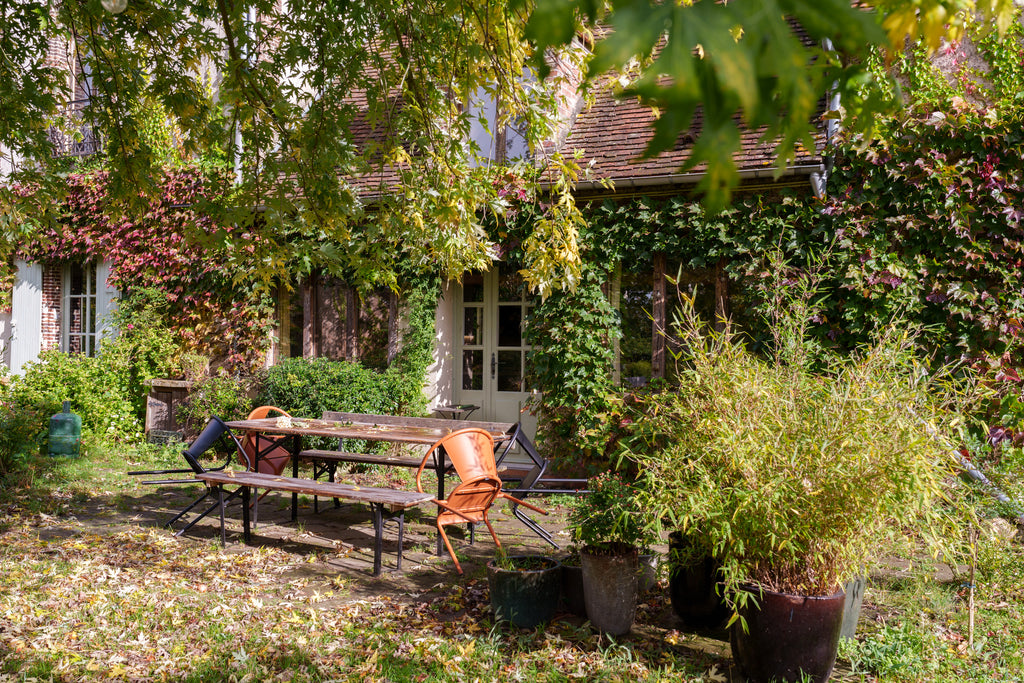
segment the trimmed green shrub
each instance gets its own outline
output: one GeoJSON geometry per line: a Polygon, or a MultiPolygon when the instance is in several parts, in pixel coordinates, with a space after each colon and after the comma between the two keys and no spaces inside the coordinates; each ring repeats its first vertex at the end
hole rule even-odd
{"type": "Polygon", "coordinates": [[[268,369],[263,377],[259,394],[259,403],[277,406],[295,416],[319,417],[324,410],[380,414],[400,414],[407,401],[401,374],[388,371],[378,372],[349,361],[334,361],[323,358],[290,358],[268,369]]]}

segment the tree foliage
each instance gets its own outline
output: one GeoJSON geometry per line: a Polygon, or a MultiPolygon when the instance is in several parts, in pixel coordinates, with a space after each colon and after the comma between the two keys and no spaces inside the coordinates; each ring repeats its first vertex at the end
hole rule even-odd
{"type": "MultiPolygon", "coordinates": [[[[497,128],[514,121],[539,157],[557,119],[553,94],[560,84],[546,76],[548,46],[561,46],[563,58],[573,60],[585,53],[573,47],[579,20],[602,20],[615,30],[598,43],[588,73],[590,79],[610,68],[636,75],[623,94],[639,97],[660,110],[650,154],[669,147],[700,105],[704,122],[690,164],[707,163],[706,189],[713,203],[726,196],[737,180],[731,154],[739,143],[734,115],[747,126],[764,126],[769,140],[778,136],[780,166],[799,144],[807,145],[818,101],[827,85],[835,84],[858,125],[866,129],[883,100],[863,64],[869,47],[921,35],[933,46],[941,35],[959,30],[962,14],[976,8],[971,0],[879,0],[872,11],[853,10],[848,0],[749,2],[651,2],[436,0],[429,2],[272,2],[268,0],[169,1],[133,0],[117,15],[105,10],[100,0],[54,4],[40,0],[1,0],[0,81],[3,97],[0,136],[15,182],[31,183],[32,194],[0,190],[0,225],[5,249],[54,213],[45,211],[63,192],[64,163],[50,157],[46,136],[67,96],[58,86],[80,63],[93,90],[84,114],[104,133],[112,215],[139,210],[161,186],[168,136],[153,135],[154,110],[166,120],[179,160],[219,162],[235,171],[237,182],[230,193],[201,207],[217,223],[260,232],[253,255],[236,249],[252,278],[266,285],[285,274],[320,270],[370,285],[393,284],[400,258],[450,277],[489,264],[496,252],[480,223],[480,213],[505,211],[499,174],[467,134],[480,115],[474,99],[500,102],[497,128]],[[51,38],[70,44],[62,65],[46,57],[51,38]],[[808,47],[793,33],[785,17],[793,17],[816,43],[808,47]],[[820,46],[825,37],[834,40],[837,53],[820,46]]],[[[578,214],[558,201],[539,216],[539,238],[531,243],[528,281],[539,292],[576,283],[578,214]]],[[[978,8],[1003,22],[1009,1],[988,0],[978,8]]],[[[531,193],[541,191],[551,176],[528,174],[531,193]]],[[[560,163],[555,172],[575,172],[560,163]]]]}
{"type": "Polygon", "coordinates": [[[871,0],[863,4],[845,0],[770,0],[763,2],[624,0],[562,0],[541,5],[533,14],[527,33],[542,47],[566,44],[572,39],[575,19],[597,26],[600,37],[586,75],[591,83],[607,71],[622,72],[622,96],[638,98],[660,112],[646,153],[651,156],[673,148],[680,134],[689,130],[699,109],[702,122],[685,169],[708,165],[700,185],[712,209],[723,208],[740,178],[733,155],[740,149],[740,127],[763,130],[763,140],[776,143],[777,169],[781,172],[800,147],[813,148],[813,132],[818,124],[820,102],[829,89],[840,98],[844,112],[829,111],[826,116],[844,119],[845,125],[859,132],[872,132],[877,114],[893,107],[886,75],[871,71],[869,58],[876,47],[895,54],[903,50],[906,40],[919,41],[933,52],[946,38],[958,39],[974,11],[995,22],[1001,34],[1008,27],[1014,7],[1009,0],[914,0],[871,0]]]}

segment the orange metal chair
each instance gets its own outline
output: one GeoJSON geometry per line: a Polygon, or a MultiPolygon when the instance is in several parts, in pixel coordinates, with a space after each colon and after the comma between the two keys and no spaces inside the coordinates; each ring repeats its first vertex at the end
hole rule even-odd
{"type": "Polygon", "coordinates": [[[421,476],[428,462],[432,462],[432,458],[448,458],[461,481],[443,500],[433,500],[440,507],[436,522],[440,535],[460,574],[464,573],[443,527],[453,524],[475,524],[481,522],[485,523],[497,546],[502,546],[488,518],[488,511],[496,498],[506,498],[542,514],[548,514],[545,510],[515,498],[501,491],[502,482],[498,475],[494,455],[494,441],[490,433],[480,428],[468,428],[453,432],[435,443],[426,453],[416,473],[417,491],[422,492],[421,476]]]}
{"type": "MultiPolygon", "coordinates": [[[[283,444],[283,439],[270,437],[263,435],[259,436],[259,440],[264,443],[260,450],[259,457],[256,458],[257,432],[246,432],[241,441],[243,450],[249,457],[249,463],[255,463],[257,472],[280,475],[291,458],[291,453],[283,444]]],[[[275,412],[283,417],[291,417],[286,411],[273,406],[262,406],[253,410],[248,416],[247,420],[264,419],[272,416],[270,412],[275,412]]]]}
{"type": "MultiPolygon", "coordinates": [[[[291,459],[292,454],[284,444],[284,439],[260,435],[256,432],[246,432],[241,441],[241,447],[248,459],[247,463],[243,462],[250,470],[276,475],[280,475],[291,459]],[[261,444],[257,458],[257,443],[261,444]]],[[[284,417],[292,417],[285,411],[273,406],[261,406],[250,412],[247,419],[252,420],[272,417],[272,412],[284,417]]],[[[257,519],[258,504],[269,492],[269,490],[254,499],[252,505],[254,527],[257,519]]]]}

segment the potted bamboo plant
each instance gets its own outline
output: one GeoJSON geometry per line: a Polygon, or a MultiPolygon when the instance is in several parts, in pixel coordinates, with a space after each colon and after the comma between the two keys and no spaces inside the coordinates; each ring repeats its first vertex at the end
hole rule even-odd
{"type": "Polygon", "coordinates": [[[955,412],[941,399],[936,376],[925,372],[914,356],[913,339],[902,326],[893,325],[869,347],[844,360],[813,352],[803,337],[802,322],[781,319],[774,357],[756,357],[732,331],[714,332],[702,326],[689,307],[679,324],[680,344],[687,354],[680,358],[677,389],[651,397],[635,420],[627,454],[646,475],[643,505],[657,518],[683,534],[697,530],[719,569],[723,591],[734,611],[730,632],[734,658],[751,680],[827,680],[834,663],[843,607],[842,584],[856,575],[875,552],[885,529],[904,528],[926,533],[940,530],[939,502],[944,493],[943,480],[954,470],[953,456],[933,435],[953,423],[955,412]],[[801,612],[809,614],[805,623],[790,618],[801,612]]]}

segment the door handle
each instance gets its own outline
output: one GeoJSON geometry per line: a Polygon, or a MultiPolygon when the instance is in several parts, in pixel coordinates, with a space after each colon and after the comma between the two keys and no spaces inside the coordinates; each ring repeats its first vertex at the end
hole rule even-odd
{"type": "Polygon", "coordinates": [[[491,370],[492,380],[496,379],[496,354],[492,353],[491,362],[491,370]]]}

